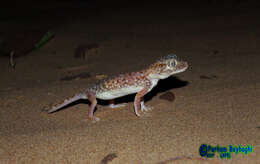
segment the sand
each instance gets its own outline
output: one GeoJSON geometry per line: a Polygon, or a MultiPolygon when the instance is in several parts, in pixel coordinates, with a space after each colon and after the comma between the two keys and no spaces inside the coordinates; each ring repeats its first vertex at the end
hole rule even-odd
{"type": "MultiPolygon", "coordinates": [[[[111,4],[105,9],[106,4],[98,3],[89,8],[79,4],[66,4],[60,20],[58,16],[44,19],[42,24],[48,26],[48,22],[52,22],[48,30],[55,32],[55,37],[42,48],[27,55],[16,59],[16,66],[14,70],[8,66],[8,59],[1,58],[0,63],[1,74],[0,87],[0,164],[25,163],[43,163],[110,164],[137,164],[208,163],[253,164],[260,163],[260,54],[260,24],[257,6],[244,3],[235,6],[231,5],[193,4],[151,4],[147,3],[111,4]],[[127,102],[126,106],[118,109],[111,109],[100,102],[94,115],[102,120],[94,124],[87,120],[89,105],[88,101],[80,101],[64,109],[52,114],[47,114],[41,111],[45,106],[59,102],[85,88],[102,78],[124,72],[136,71],[143,68],[162,56],[170,53],[176,53],[179,57],[188,62],[190,66],[188,70],[173,77],[160,81],[154,90],[146,96],[146,104],[155,108],[141,117],[137,117],[134,113],[133,104],[134,95],[118,101],[127,102]],[[242,154],[232,154],[232,159],[220,159],[218,152],[212,159],[200,158],[199,151],[200,144],[217,145],[224,147],[230,145],[253,146],[253,152],[246,155],[242,154]],[[88,54],[86,59],[74,58],[74,50],[80,45],[94,44],[99,44],[98,53],[88,54]],[[168,92],[174,93],[174,101],[164,100],[159,97],[168,92]],[[65,77],[78,75],[85,72],[89,75],[82,78],[74,78],[67,80],[60,80],[65,77]],[[69,70],[75,66],[83,69],[69,70]]],[[[16,28],[32,28],[15,22],[1,22],[5,24],[15,24],[16,28]]],[[[38,26],[32,20],[33,28],[38,26]]]]}

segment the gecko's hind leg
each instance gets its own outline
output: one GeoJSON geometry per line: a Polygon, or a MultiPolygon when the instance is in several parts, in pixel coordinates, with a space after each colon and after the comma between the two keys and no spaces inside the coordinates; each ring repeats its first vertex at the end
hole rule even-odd
{"type": "Polygon", "coordinates": [[[92,93],[88,93],[88,98],[91,103],[89,112],[88,117],[93,123],[100,121],[100,119],[99,118],[94,116],[94,111],[97,104],[97,101],[95,95],[92,93]]]}

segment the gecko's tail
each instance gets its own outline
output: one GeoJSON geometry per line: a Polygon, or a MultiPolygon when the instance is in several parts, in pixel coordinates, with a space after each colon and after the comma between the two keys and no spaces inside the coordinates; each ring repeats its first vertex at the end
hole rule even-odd
{"type": "Polygon", "coordinates": [[[52,113],[70,104],[71,103],[81,99],[87,99],[87,95],[84,93],[81,93],[77,94],[71,97],[64,100],[65,101],[61,103],[53,106],[52,105],[51,109],[44,109],[44,111],[46,111],[48,113],[52,113]]]}

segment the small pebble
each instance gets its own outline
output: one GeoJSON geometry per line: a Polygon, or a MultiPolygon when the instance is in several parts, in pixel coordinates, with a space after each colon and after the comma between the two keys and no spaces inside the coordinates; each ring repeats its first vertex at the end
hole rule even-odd
{"type": "Polygon", "coordinates": [[[206,76],[204,75],[200,75],[200,79],[209,79],[207,80],[217,79],[217,76],[215,75],[206,76]]]}

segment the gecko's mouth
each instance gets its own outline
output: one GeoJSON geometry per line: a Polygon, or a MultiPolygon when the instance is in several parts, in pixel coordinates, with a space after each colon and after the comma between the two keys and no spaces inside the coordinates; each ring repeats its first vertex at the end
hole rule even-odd
{"type": "Polygon", "coordinates": [[[174,70],[174,74],[180,73],[185,71],[188,67],[184,67],[184,68],[176,70],[175,72],[174,70]]]}

